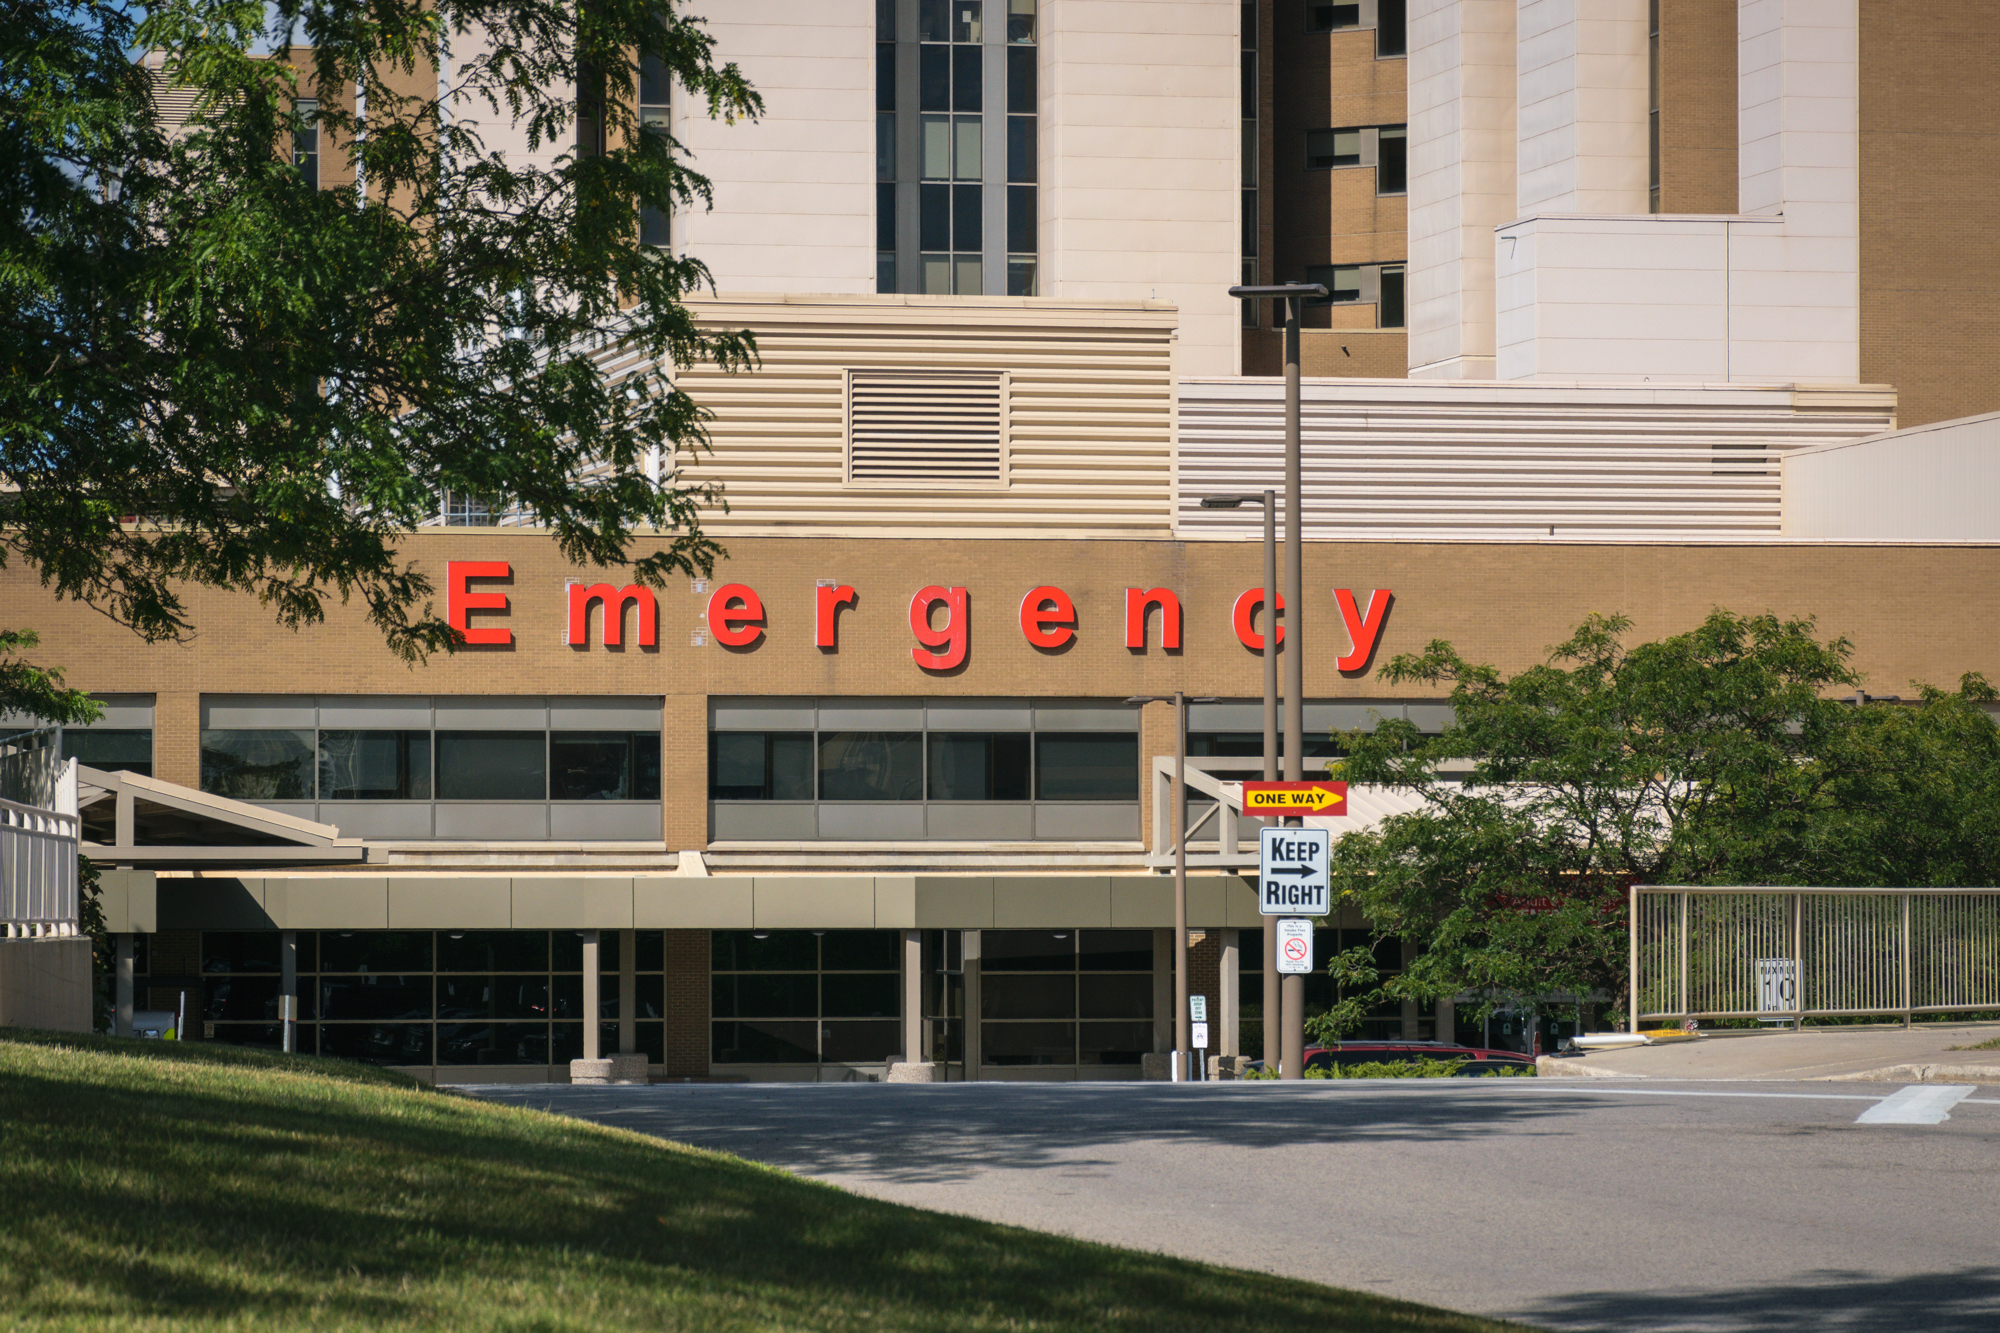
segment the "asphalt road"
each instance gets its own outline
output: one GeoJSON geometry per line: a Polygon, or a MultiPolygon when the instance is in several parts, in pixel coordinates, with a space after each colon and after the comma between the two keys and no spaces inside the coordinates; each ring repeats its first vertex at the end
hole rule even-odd
{"type": "Polygon", "coordinates": [[[1839,1333],[1995,1333],[2000,1313],[2000,1088],[1900,1091],[1894,1085],[1557,1081],[1549,1079],[1275,1084],[668,1085],[626,1088],[547,1086],[476,1089],[480,1096],[570,1114],[752,1158],[887,1200],[1361,1289],[1555,1328],[1601,1330],[1835,1330],[1839,1333]]]}

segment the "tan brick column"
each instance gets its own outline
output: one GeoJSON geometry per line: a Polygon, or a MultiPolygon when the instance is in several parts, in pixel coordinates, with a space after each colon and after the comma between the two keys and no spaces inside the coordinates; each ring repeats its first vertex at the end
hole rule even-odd
{"type": "Polygon", "coordinates": [[[707,768],[708,764],[707,701],[705,695],[666,695],[663,700],[662,727],[662,757],[663,837],[670,851],[702,850],[707,843],[707,768]]]}
{"type": "Polygon", "coordinates": [[[200,784],[200,694],[190,693],[160,693],[155,696],[154,723],[154,776],[164,781],[198,789],[200,784]]]}
{"type": "Polygon", "coordinates": [[[670,929],[664,932],[666,1005],[664,1073],[667,1078],[704,1078],[709,1074],[710,974],[710,931],[699,929],[670,929]]]}

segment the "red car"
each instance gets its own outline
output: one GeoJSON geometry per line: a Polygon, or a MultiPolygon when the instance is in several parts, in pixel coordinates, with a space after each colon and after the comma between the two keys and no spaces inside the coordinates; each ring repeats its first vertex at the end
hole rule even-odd
{"type": "Polygon", "coordinates": [[[1427,1041],[1345,1041],[1332,1046],[1307,1047],[1304,1053],[1305,1070],[1351,1067],[1362,1064],[1413,1062],[1419,1060],[1457,1060],[1462,1062],[1454,1073],[1456,1077],[1488,1076],[1502,1073],[1534,1076],[1535,1064],[1531,1057],[1515,1052],[1427,1041]]]}

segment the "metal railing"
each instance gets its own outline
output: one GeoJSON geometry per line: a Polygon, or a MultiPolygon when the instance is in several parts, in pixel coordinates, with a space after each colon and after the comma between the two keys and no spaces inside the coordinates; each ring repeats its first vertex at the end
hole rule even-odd
{"type": "Polygon", "coordinates": [[[78,860],[80,821],[76,816],[0,799],[0,928],[8,939],[78,934],[80,901],[78,860]]]}
{"type": "Polygon", "coordinates": [[[2000,1009],[2000,888],[1827,888],[1634,886],[1630,902],[1630,1019],[1635,1030],[1643,1019],[1725,1018],[1790,1019],[1843,1016],[1902,1017],[1906,1023],[1916,1014],[2000,1009]]]}

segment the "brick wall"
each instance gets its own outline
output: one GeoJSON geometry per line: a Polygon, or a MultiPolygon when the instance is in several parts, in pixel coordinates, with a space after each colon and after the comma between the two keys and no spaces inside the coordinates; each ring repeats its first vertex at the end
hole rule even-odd
{"type": "Polygon", "coordinates": [[[706,1077],[709,1073],[710,969],[710,933],[706,930],[679,929],[665,931],[666,1041],[665,1077],[673,1079],[706,1077]]]}
{"type": "Polygon", "coordinates": [[[1660,100],[1661,194],[1660,213],[1733,213],[1737,211],[1737,0],[1659,0],[1660,44],[1659,96],[1660,100]]]}

